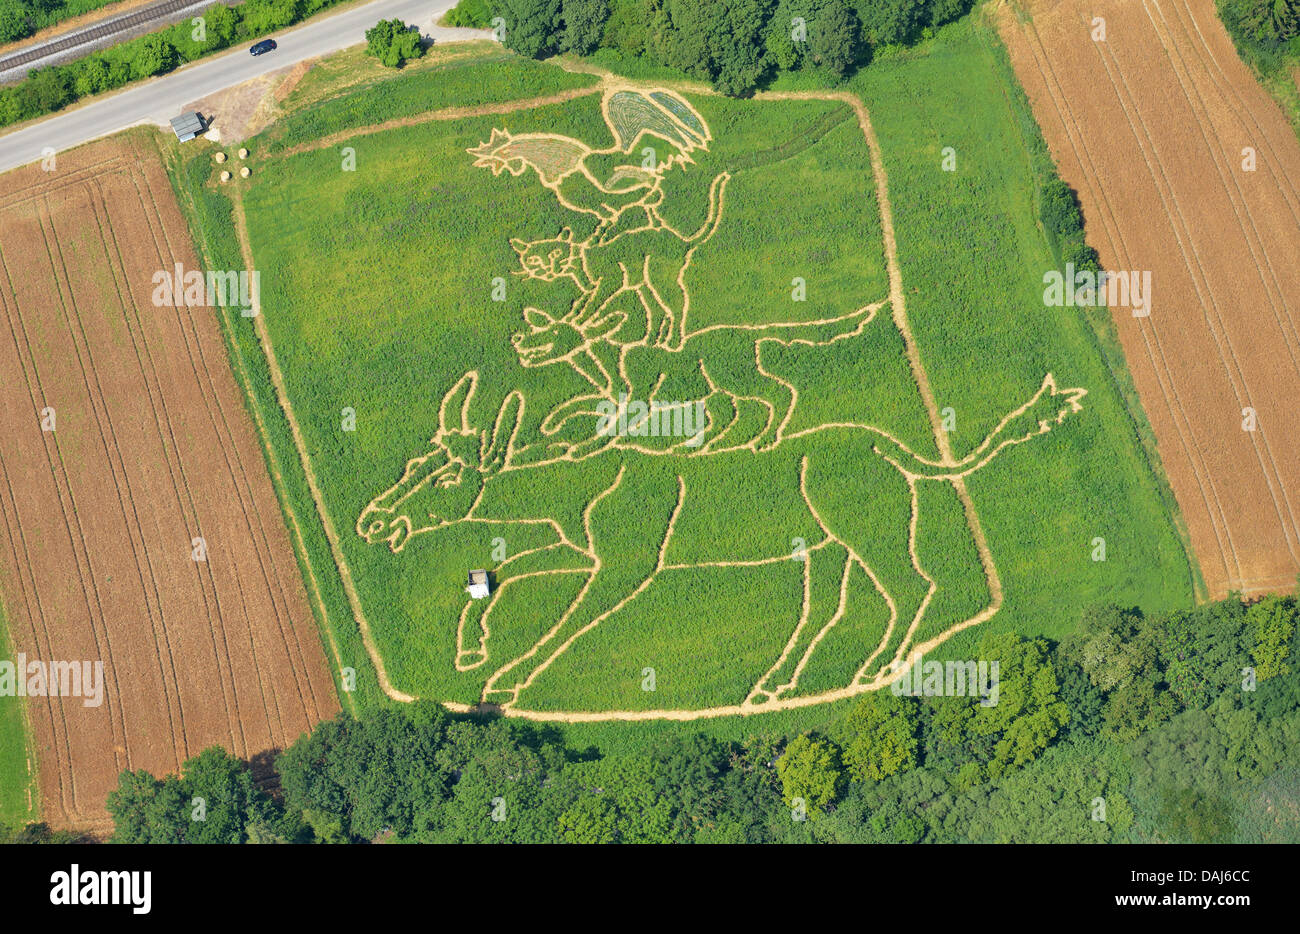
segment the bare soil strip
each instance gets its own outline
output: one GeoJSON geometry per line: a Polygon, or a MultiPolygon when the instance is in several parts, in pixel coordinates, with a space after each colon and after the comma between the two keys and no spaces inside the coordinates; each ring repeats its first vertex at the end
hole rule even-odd
{"type": "Polygon", "coordinates": [[[31,659],[104,662],[104,704],[87,708],[78,697],[27,700],[38,756],[43,819],[56,826],[107,830],[106,796],[123,768],[167,773],[210,744],[224,745],[265,772],[271,754],[338,710],[333,685],[286,530],[215,319],[218,309],[153,306],[154,272],[200,269],[157,153],[142,135],[101,143],[59,157],[57,172],[45,173],[33,165],[0,180],[0,371],[15,375],[0,385],[0,429],[7,440],[0,454],[0,588],[17,650],[31,659]],[[42,409],[54,409],[55,431],[42,431],[42,409]],[[194,538],[204,538],[207,560],[193,560],[194,538]]]}
{"type": "Polygon", "coordinates": [[[1001,32],[1063,178],[1080,192],[1090,237],[1105,269],[1152,272],[1151,316],[1137,319],[1126,309],[1113,310],[1117,329],[1211,596],[1290,589],[1300,569],[1300,442],[1292,402],[1300,388],[1300,331],[1297,327],[1296,270],[1300,268],[1300,144],[1280,110],[1239,60],[1209,0],[1029,0],[1031,20],[1021,22],[1005,3],[999,10],[1001,32]],[[1105,22],[1105,40],[1094,39],[1097,17],[1105,22]],[[1252,149],[1257,167],[1245,168],[1252,149]]]}

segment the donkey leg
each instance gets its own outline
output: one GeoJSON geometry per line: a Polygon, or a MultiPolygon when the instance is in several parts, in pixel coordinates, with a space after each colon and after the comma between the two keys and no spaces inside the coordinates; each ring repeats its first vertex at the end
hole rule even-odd
{"type": "Polygon", "coordinates": [[[854,682],[866,680],[874,671],[887,666],[905,645],[908,635],[921,623],[936,586],[920,565],[915,548],[918,520],[915,487],[890,464],[849,441],[831,441],[832,447],[844,447],[843,451],[826,450],[811,458],[806,475],[806,493],[809,505],[825,530],[858,556],[884,594],[890,609],[890,624],[883,651],[864,647],[864,665],[854,682]],[[818,464],[829,465],[819,471],[818,464]]]}
{"type": "Polygon", "coordinates": [[[636,290],[641,306],[645,313],[647,324],[646,341],[647,345],[657,347],[670,347],[677,329],[675,314],[671,308],[661,300],[650,284],[646,283],[636,290]]]}
{"type": "Polygon", "coordinates": [[[661,569],[673,521],[682,503],[682,485],[674,473],[639,463],[635,475],[625,465],[615,482],[589,504],[584,517],[597,566],[585,586],[560,619],[528,652],[503,666],[490,677],[484,689],[483,701],[507,706],[514,704],[522,692],[575,642],[646,589],[661,569]]]}
{"type": "Polygon", "coordinates": [[[491,619],[498,601],[509,586],[525,579],[555,574],[592,572],[591,557],[565,543],[557,543],[517,555],[506,560],[494,572],[496,587],[487,600],[469,600],[460,617],[457,634],[457,653],[455,665],[458,671],[467,671],[481,666],[488,660],[488,643],[491,633],[491,619]]]}
{"type": "Polygon", "coordinates": [[[747,703],[761,704],[776,698],[795,687],[806,660],[817,643],[839,620],[845,611],[846,578],[851,566],[847,551],[842,545],[833,542],[804,555],[804,591],[800,619],[776,662],[754,687],[746,699],[747,703]]]}
{"type": "Polygon", "coordinates": [[[645,299],[647,307],[660,323],[656,335],[652,335],[651,341],[655,346],[674,351],[681,350],[685,339],[687,326],[686,318],[689,307],[689,297],[681,278],[684,268],[681,256],[661,257],[652,254],[646,258],[642,271],[643,279],[642,292],[647,293],[645,299]]]}
{"type": "Polygon", "coordinates": [[[764,451],[776,446],[780,440],[779,435],[795,405],[794,389],[782,380],[757,371],[758,361],[756,356],[753,361],[745,361],[745,365],[736,371],[735,394],[758,399],[768,410],[768,419],[762,431],[752,441],[757,451],[764,451]]]}

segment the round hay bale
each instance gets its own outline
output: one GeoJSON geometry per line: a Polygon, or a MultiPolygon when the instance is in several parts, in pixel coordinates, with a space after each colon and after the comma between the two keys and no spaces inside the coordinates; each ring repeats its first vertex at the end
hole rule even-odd
{"type": "Polygon", "coordinates": [[[219,164],[224,163],[227,159],[227,154],[223,151],[218,151],[214,157],[215,161],[219,164]]]}
{"type": "Polygon", "coordinates": [[[247,158],[249,154],[249,149],[241,147],[238,151],[238,155],[241,160],[247,158]]]}
{"type": "Polygon", "coordinates": [[[228,182],[232,176],[230,172],[226,170],[224,170],[220,173],[219,178],[221,182],[228,182]]]}
{"type": "Polygon", "coordinates": [[[250,176],[251,172],[250,168],[246,166],[240,168],[240,176],[243,178],[247,178],[250,176]]]}

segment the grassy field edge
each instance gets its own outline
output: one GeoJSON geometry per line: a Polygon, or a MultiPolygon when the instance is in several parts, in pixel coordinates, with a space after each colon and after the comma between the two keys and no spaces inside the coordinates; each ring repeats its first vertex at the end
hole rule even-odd
{"type": "MultiPolygon", "coordinates": [[[[7,702],[0,710],[0,826],[16,826],[39,820],[39,798],[35,768],[29,769],[29,763],[35,764],[32,734],[25,700],[15,697],[3,699],[7,702]]],[[[0,598],[0,659],[13,660],[13,647],[3,600],[0,598]]]]}
{"type": "MultiPolygon", "coordinates": [[[[1129,419],[1130,427],[1141,451],[1175,534],[1183,549],[1190,579],[1199,603],[1208,599],[1208,592],[1192,546],[1189,533],[1158,452],[1155,436],[1133,381],[1115,324],[1107,308],[1089,309],[1085,315],[1098,355],[1104,363],[1129,419]]],[[[1035,203],[1039,201],[1044,182],[1051,178],[1059,178],[1059,171],[1051,155],[1026,93],[1015,73],[1007,50],[992,20],[992,8],[986,8],[979,20],[979,30],[985,34],[985,43],[995,70],[1002,78],[1008,91],[1007,102],[1020,132],[1022,144],[1032,163],[1035,203]]],[[[1059,264],[1060,249],[1051,232],[1042,229],[1059,264]]]]}

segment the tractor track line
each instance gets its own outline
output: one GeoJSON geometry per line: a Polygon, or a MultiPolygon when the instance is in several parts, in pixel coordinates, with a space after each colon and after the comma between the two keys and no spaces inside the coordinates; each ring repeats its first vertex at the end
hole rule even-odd
{"type": "MultiPolygon", "coordinates": [[[[86,585],[87,573],[82,560],[88,560],[89,551],[84,530],[75,517],[75,502],[70,516],[68,501],[72,496],[66,468],[56,440],[49,438],[51,432],[41,439],[45,454],[44,460],[50,473],[63,522],[81,583],[80,590],[85,601],[98,653],[106,659],[106,667],[116,678],[116,671],[111,659],[111,646],[106,652],[107,636],[95,628],[95,619],[104,619],[103,606],[97,585],[91,579],[89,589],[86,585]]],[[[24,380],[32,400],[34,411],[40,411],[46,398],[32,345],[21,317],[17,312],[16,290],[8,262],[3,262],[11,296],[15,295],[15,305],[10,322],[11,330],[24,370],[24,380]]],[[[76,775],[70,771],[67,775],[69,801],[64,813],[76,814],[76,775]]],[[[33,208],[33,220],[39,224],[39,212],[33,208]]],[[[114,725],[121,727],[125,744],[125,723],[114,725]]],[[[51,277],[55,273],[51,265],[51,277]]]]}
{"type": "MultiPolygon", "coordinates": [[[[1162,204],[1177,237],[1202,306],[1202,313],[1239,406],[1249,404],[1251,396],[1247,383],[1246,370],[1233,346],[1225,324],[1223,314],[1211,288],[1210,278],[1194,239],[1191,227],[1161,158],[1150,129],[1142,118],[1138,104],[1122,68],[1110,49],[1101,49],[1107,43],[1095,43],[1101,61],[1115,90],[1121,107],[1134,130],[1145,162],[1161,195],[1162,204]]],[[[1271,448],[1261,429],[1256,429],[1250,440],[1279,520],[1285,522],[1269,468],[1277,475],[1277,469],[1271,448]]]]}

